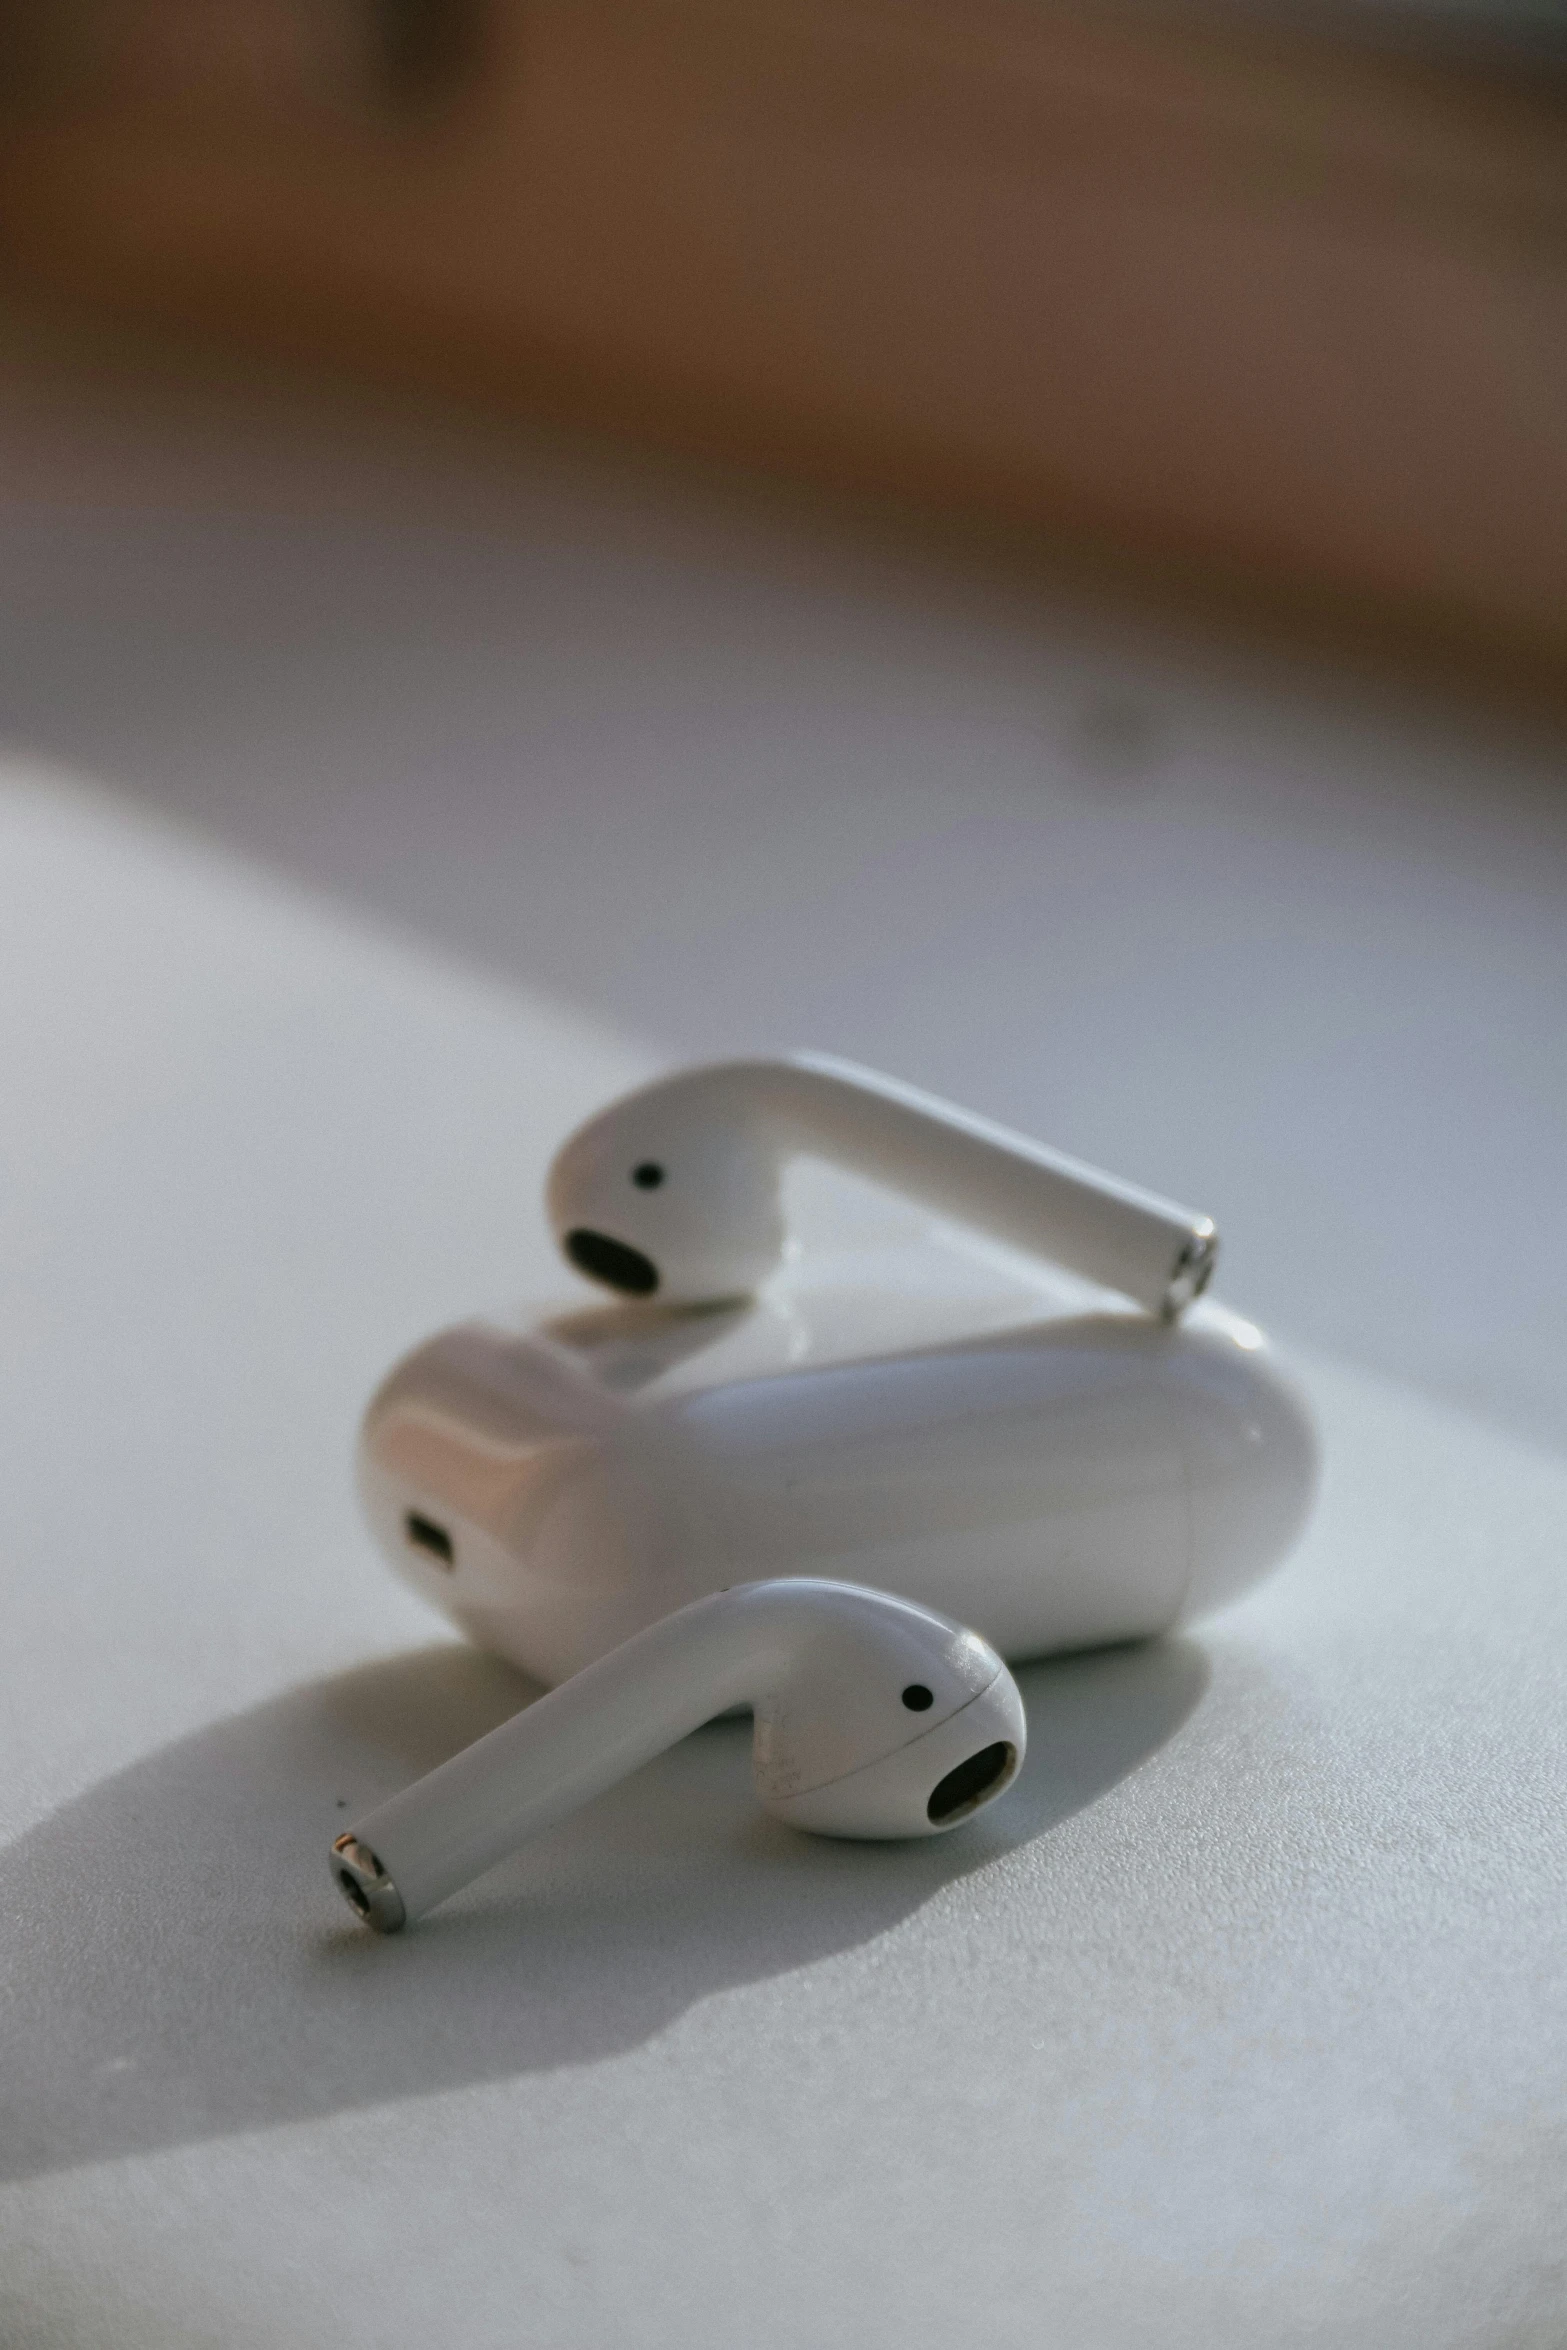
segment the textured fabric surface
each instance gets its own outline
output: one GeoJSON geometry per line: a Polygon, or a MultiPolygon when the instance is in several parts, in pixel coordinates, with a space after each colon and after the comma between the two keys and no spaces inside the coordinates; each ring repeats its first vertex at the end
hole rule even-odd
{"type": "MultiPolygon", "coordinates": [[[[1563,1680],[1567,1670],[1567,1271],[1558,1241],[1567,1128],[1567,823],[1550,746],[1117,635],[1030,586],[554,456],[487,458],[341,423],[290,455],[277,421],[103,419],[0,380],[0,1678],[0,2342],[6,2350],[731,2350],[930,2350],[972,2340],[1011,2350],[1560,2350],[1564,2317],[1563,1680]],[[563,1288],[536,1204],[545,1160],[567,1126],[659,1058],[801,1042],[858,1055],[1214,1210],[1225,1229],[1224,1295],[1294,1342],[1326,1435],[1327,1483],[1310,1537],[1273,1585],[1183,1641],[1026,1670],[1032,1745],[1021,1785],[961,1837],[881,1852],[796,1839],[756,1814],[738,1726],[706,1730],[397,1943],[348,1922],[321,1858],[341,1819],[505,1716],[524,1685],[445,1636],[372,1555],[348,1476],[358,1412],[397,1352],[448,1320],[563,1288]]],[[[819,1178],[797,1194],[807,1235],[890,1229],[887,1206],[819,1178]]]]}
{"type": "Polygon", "coordinates": [[[0,1866],[7,2014],[0,2217],[0,2339],[19,2345],[591,2344],[1032,2343],[1547,2345],[1561,2341],[1563,1734],[1567,1465],[1449,1409],[1324,1360],[1307,1365],[1331,1464],[1318,1523],[1285,1575],[1193,1639],[1025,1671],[1033,1741],[1021,1787],[964,1838],[868,1853],[789,1837],[749,1803],[744,1729],[718,1725],[597,1804],[401,1943],[377,1943],[344,1920],[321,1862],[334,1819],[498,1719],[522,1692],[508,1673],[449,1643],[383,1575],[355,1521],[345,1465],[359,1401],[394,1350],[513,1267],[519,1288],[556,1282],[526,1190],[556,1133],[637,1066],[603,1034],[406,954],[71,793],[11,777],[3,821],[13,1202],[3,1343],[8,1694],[0,1866]]]}

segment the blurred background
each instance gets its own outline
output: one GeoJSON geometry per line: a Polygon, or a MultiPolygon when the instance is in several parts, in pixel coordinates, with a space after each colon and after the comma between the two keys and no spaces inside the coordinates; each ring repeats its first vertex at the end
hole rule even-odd
{"type": "Polygon", "coordinates": [[[1551,0],[1076,0],[237,0],[6,0],[3,240],[13,279],[130,319],[156,318],[445,391],[968,516],[1242,606],[1267,593],[1287,613],[1558,681],[1567,632],[1563,590],[1567,15],[1551,0]]]}

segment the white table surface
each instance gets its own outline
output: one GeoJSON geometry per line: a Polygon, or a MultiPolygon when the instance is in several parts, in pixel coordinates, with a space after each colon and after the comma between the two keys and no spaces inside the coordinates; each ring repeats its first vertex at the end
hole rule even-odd
{"type": "Polygon", "coordinates": [[[1020,571],[603,458],[226,390],[101,383],[32,356],[0,393],[0,1398],[5,1685],[1,1782],[0,2344],[19,2350],[785,2345],[1554,2350],[1567,2338],[1567,2033],[1563,2013],[1567,1478],[1561,1170],[1567,1151],[1567,817],[1559,743],[1107,620],[1020,571]],[[341,1913],[320,1858],[335,1821],[501,1717],[522,1687],[445,1636],[381,1570],[355,1515],[346,1462],[365,1392],[403,1344],[476,1307],[563,1288],[536,1209],[541,1167],[572,1119],[669,1057],[798,1041],[872,1060],[1212,1209],[1228,1234],[1224,1294],[1292,1340],[1323,1418],[1329,1474],[1311,1535],[1271,1586],[1185,1641],[1027,1670],[1033,1742],[1022,1786],[962,1838],[872,1853],[793,1838],[754,1813],[740,1729],[705,1731],[400,1943],[372,1941],[341,1913]]]}

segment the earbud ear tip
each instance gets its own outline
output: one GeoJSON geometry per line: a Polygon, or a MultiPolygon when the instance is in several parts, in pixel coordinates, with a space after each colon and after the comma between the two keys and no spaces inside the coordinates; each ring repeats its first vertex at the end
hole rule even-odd
{"type": "Polygon", "coordinates": [[[856,1840],[904,1840],[941,1834],[960,1825],[1003,1793],[1016,1777],[1026,1751],[1026,1720],[1021,1696],[1005,1668],[986,1689],[933,1730],[911,1739],[891,1754],[827,1784],[793,1797],[762,1800],[775,1817],[811,1833],[856,1840]]]}

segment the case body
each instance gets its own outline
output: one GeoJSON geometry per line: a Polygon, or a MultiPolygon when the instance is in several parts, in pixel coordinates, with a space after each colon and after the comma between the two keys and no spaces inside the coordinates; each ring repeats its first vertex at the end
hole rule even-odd
{"type": "Polygon", "coordinates": [[[796,1261],[746,1306],[696,1312],[616,1305],[511,1324],[474,1320],[443,1332],[405,1357],[371,1401],[362,1432],[358,1474],[370,1522],[393,1568],[481,1644],[552,1684],[687,1601],[735,1582],[792,1573],[836,1577],[893,1591],[970,1623],[1010,1660],[1156,1634],[1210,1610],[1259,1579],[1287,1552],[1310,1511],[1317,1449],[1308,1407],[1255,1327],[1205,1299],[1172,1328],[1069,1282],[928,1250],[902,1249],[796,1261]]]}

